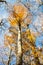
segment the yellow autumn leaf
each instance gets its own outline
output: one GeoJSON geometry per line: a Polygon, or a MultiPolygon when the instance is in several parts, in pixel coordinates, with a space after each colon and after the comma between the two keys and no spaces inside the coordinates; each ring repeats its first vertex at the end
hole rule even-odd
{"type": "Polygon", "coordinates": [[[13,38],[12,37],[12,36],[5,35],[5,38],[9,45],[10,44],[11,44],[15,42],[13,38]]]}
{"type": "Polygon", "coordinates": [[[9,22],[12,27],[16,26],[17,25],[17,21],[16,18],[10,17],[9,18],[9,22]]]}
{"type": "Polygon", "coordinates": [[[27,30],[26,33],[27,33],[27,37],[31,42],[34,41],[35,43],[35,38],[31,32],[29,31],[31,30],[27,30]]]}
{"type": "Polygon", "coordinates": [[[14,6],[14,10],[21,19],[24,19],[27,15],[28,11],[26,7],[24,5],[20,4],[15,4],[14,6]]]}
{"type": "Polygon", "coordinates": [[[31,34],[31,37],[34,42],[35,40],[35,36],[34,38],[33,34],[31,34]]]}

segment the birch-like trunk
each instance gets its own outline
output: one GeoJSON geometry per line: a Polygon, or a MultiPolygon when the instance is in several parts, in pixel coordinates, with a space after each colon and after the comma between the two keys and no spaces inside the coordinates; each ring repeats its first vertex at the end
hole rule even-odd
{"type": "Polygon", "coordinates": [[[22,65],[22,45],[21,34],[21,25],[19,23],[18,30],[18,38],[17,49],[17,65],[22,65]]]}

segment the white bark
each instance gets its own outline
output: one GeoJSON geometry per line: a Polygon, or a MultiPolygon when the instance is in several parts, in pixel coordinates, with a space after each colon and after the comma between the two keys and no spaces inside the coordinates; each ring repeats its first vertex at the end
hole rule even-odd
{"type": "Polygon", "coordinates": [[[17,65],[22,65],[20,64],[22,61],[22,52],[21,41],[21,31],[19,27],[18,28],[18,38],[17,49],[17,65]]]}
{"type": "Polygon", "coordinates": [[[18,47],[18,54],[22,53],[21,52],[21,40],[20,42],[21,36],[20,31],[18,27],[18,45],[17,43],[18,47]]]}

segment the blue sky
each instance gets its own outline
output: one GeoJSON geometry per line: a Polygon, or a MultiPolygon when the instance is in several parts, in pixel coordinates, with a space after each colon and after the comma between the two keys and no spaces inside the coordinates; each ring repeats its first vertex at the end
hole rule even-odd
{"type": "Polygon", "coordinates": [[[6,0],[7,2],[13,5],[14,5],[14,2],[15,4],[17,0],[6,0]]]}
{"type": "Polygon", "coordinates": [[[36,42],[35,42],[37,47],[41,47],[42,49],[43,45],[43,36],[41,36],[43,35],[39,36],[36,38],[36,42]]]}

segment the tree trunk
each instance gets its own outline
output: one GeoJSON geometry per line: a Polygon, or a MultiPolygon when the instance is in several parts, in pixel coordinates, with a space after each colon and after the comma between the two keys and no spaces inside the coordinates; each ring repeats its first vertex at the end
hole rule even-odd
{"type": "Polygon", "coordinates": [[[7,2],[3,0],[0,0],[0,2],[5,2],[7,5],[7,2]]]}
{"type": "Polygon", "coordinates": [[[18,31],[18,38],[17,49],[17,65],[22,65],[22,44],[21,33],[21,24],[19,22],[18,31]]]}
{"type": "Polygon", "coordinates": [[[9,60],[8,61],[8,65],[10,65],[11,57],[11,55],[12,49],[10,49],[9,60]]]}

